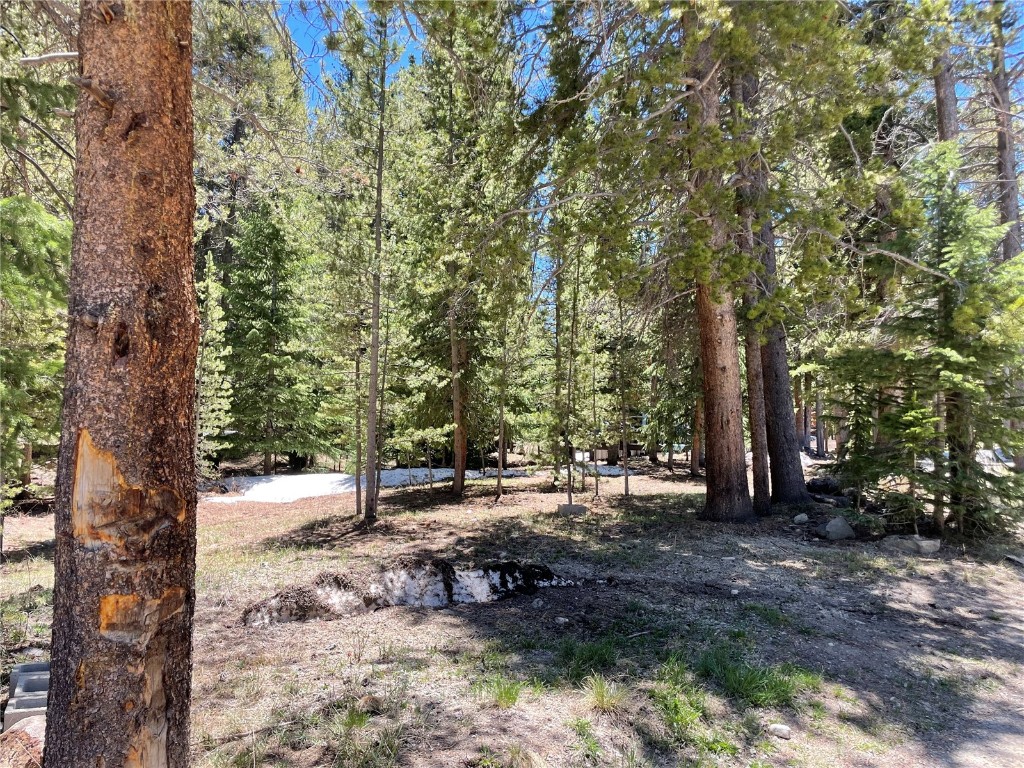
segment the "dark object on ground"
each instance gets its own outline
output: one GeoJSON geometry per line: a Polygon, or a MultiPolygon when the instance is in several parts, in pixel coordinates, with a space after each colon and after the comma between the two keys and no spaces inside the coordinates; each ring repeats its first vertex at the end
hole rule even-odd
{"type": "Polygon", "coordinates": [[[808,491],[812,493],[823,494],[831,496],[836,496],[841,494],[841,486],[837,479],[830,476],[820,476],[811,479],[806,483],[808,491]]]}
{"type": "Polygon", "coordinates": [[[464,603],[490,602],[518,594],[532,595],[540,588],[556,586],[571,586],[572,582],[557,576],[546,566],[510,561],[486,565],[475,570],[461,570],[445,559],[422,560],[410,558],[399,562],[377,575],[365,586],[354,584],[342,574],[322,572],[311,585],[290,587],[267,599],[249,606],[242,615],[243,625],[256,626],[320,618],[333,619],[364,613],[385,607],[402,605],[441,608],[464,603]]]}

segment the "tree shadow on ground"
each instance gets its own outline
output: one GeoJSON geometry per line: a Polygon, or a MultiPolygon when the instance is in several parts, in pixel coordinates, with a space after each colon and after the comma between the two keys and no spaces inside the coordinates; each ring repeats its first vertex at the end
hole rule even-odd
{"type": "Polygon", "coordinates": [[[3,564],[14,564],[37,558],[43,558],[47,560],[52,560],[55,547],[55,539],[47,539],[49,540],[33,542],[25,546],[5,550],[0,561],[3,564]]]}
{"type": "MultiPolygon", "coordinates": [[[[484,641],[501,658],[500,673],[519,680],[540,680],[550,687],[577,687],[587,675],[600,672],[623,680],[640,692],[632,723],[650,761],[676,750],[698,752],[706,748],[667,734],[656,697],[662,665],[673,656],[684,661],[692,677],[706,655],[724,644],[755,669],[778,669],[790,663],[820,674],[824,688],[802,694],[798,709],[782,707],[783,717],[805,733],[814,732],[812,701],[832,698],[836,684],[856,694],[857,704],[844,707],[839,720],[863,742],[883,748],[899,733],[938,766],[1013,765],[1005,744],[1024,744],[1024,722],[991,704],[991,691],[1021,686],[1006,673],[1024,663],[1021,611],[1010,590],[944,573],[917,574],[912,559],[883,557],[872,543],[829,544],[799,539],[778,518],[725,526],[697,521],[700,494],[615,497],[601,501],[587,516],[567,517],[549,511],[479,520],[459,532],[458,545],[431,539],[418,524],[427,513],[465,505],[467,501],[409,491],[388,504],[412,513],[388,518],[372,535],[408,537],[403,555],[449,558],[466,566],[505,558],[544,563],[576,580],[576,586],[490,604],[461,605],[447,610],[470,635],[484,641]]],[[[694,684],[728,699],[738,722],[746,712],[762,715],[713,677],[695,675],[694,684]]],[[[387,610],[416,615],[416,623],[432,621],[426,609],[392,608],[387,610]]],[[[740,735],[746,749],[763,738],[759,731],[740,735]]],[[[332,542],[346,547],[352,540],[341,531],[332,542]]],[[[944,559],[969,568],[963,558],[951,555],[944,559]]]]}

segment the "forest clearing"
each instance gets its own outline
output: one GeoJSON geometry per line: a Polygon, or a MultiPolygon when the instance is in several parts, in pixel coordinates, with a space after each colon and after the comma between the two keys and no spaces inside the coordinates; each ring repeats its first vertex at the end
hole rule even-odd
{"type": "MultiPolygon", "coordinates": [[[[621,478],[602,480],[601,498],[584,497],[589,515],[558,515],[558,498],[543,477],[508,479],[506,495],[494,502],[494,479],[470,481],[464,499],[454,500],[445,489],[400,488],[381,491],[381,519],[372,529],[358,525],[352,494],[270,503],[216,504],[216,495],[200,502],[192,718],[195,766],[479,766],[660,765],[1013,768],[1024,746],[1024,569],[1003,558],[1000,547],[967,551],[949,546],[933,556],[892,554],[873,541],[822,542],[785,515],[750,525],[715,526],[695,520],[703,483],[645,465],[625,498],[621,478]],[[334,621],[316,619],[253,629],[240,622],[246,606],[324,572],[367,573],[405,558],[446,558],[459,565],[514,559],[545,564],[575,584],[493,602],[436,609],[396,607],[334,621]],[[790,738],[781,740],[767,731],[770,725],[787,725],[790,738]]],[[[50,520],[26,516],[9,521],[10,562],[0,567],[5,622],[26,632],[14,659],[49,642],[50,520]]],[[[813,520],[835,511],[823,505],[807,507],[813,520]]]]}
{"type": "Polygon", "coordinates": [[[1024,265],[1021,173],[1024,163],[1024,7],[1008,0],[15,0],[0,5],[0,768],[397,768],[401,766],[1010,767],[1024,755],[1024,265]]]}

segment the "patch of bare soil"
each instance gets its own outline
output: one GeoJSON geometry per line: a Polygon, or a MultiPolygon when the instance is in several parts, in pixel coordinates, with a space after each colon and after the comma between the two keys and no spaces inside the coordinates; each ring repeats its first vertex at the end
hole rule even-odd
{"type": "MultiPolygon", "coordinates": [[[[812,507],[748,525],[711,525],[696,520],[704,485],[655,468],[630,478],[631,498],[622,496],[623,479],[601,478],[601,497],[576,495],[591,511],[582,517],[557,514],[562,497],[538,479],[506,480],[507,496],[495,502],[492,481],[472,482],[464,499],[454,499],[443,488],[382,491],[382,520],[370,528],[353,519],[353,495],[277,504],[200,504],[192,732],[196,765],[323,766],[770,766],[1011,768],[1024,750],[1024,572],[1001,555],[1022,550],[1019,542],[988,552],[946,546],[934,557],[885,554],[876,542],[823,542],[809,536],[814,522],[836,511],[812,507]],[[245,608],[296,584],[312,584],[321,571],[342,574],[356,585],[394,564],[441,559],[466,570],[505,560],[546,565],[575,584],[502,600],[434,608],[399,606],[339,618],[250,627],[240,621],[245,608]],[[797,527],[789,521],[799,511],[809,512],[812,524],[797,527]],[[789,740],[769,734],[770,724],[788,725],[789,740]]],[[[30,545],[14,519],[7,533],[21,547],[30,545]]]]}

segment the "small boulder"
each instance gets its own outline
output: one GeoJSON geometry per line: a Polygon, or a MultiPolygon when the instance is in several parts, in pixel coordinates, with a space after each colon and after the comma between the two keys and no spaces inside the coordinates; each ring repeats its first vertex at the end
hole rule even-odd
{"type": "Polygon", "coordinates": [[[890,552],[917,555],[928,555],[937,553],[941,547],[941,541],[937,539],[927,539],[917,535],[909,536],[894,536],[887,536],[881,541],[880,545],[883,550],[890,552]]]}
{"type": "Polygon", "coordinates": [[[563,626],[569,624],[569,618],[559,616],[555,618],[556,625],[563,626]]]}
{"type": "Polygon", "coordinates": [[[786,725],[778,723],[774,723],[769,725],[767,729],[768,733],[778,738],[788,740],[792,737],[791,729],[786,725]]]}
{"type": "Polygon", "coordinates": [[[839,516],[831,518],[827,523],[818,526],[814,532],[816,536],[832,541],[856,538],[856,534],[854,530],[849,524],[844,517],[839,516]]]}
{"type": "Polygon", "coordinates": [[[544,605],[544,601],[540,598],[536,598],[532,603],[532,607],[535,609],[541,609],[544,605]]]}
{"type": "Polygon", "coordinates": [[[809,516],[805,513],[800,513],[793,518],[793,524],[805,524],[809,522],[809,516]]]}
{"type": "Polygon", "coordinates": [[[17,722],[6,731],[0,735],[0,768],[37,768],[42,765],[42,757],[45,738],[45,728],[46,720],[45,715],[37,715],[17,722]]]}

